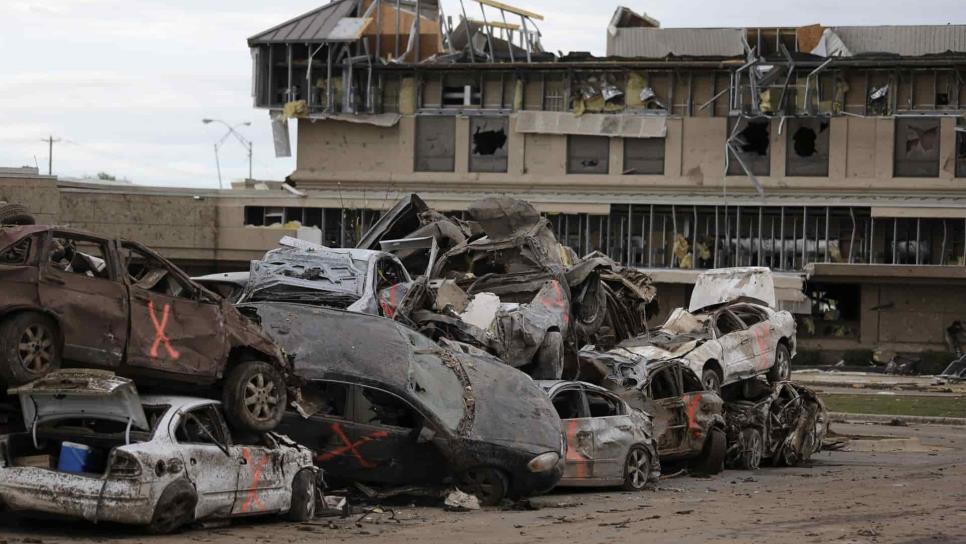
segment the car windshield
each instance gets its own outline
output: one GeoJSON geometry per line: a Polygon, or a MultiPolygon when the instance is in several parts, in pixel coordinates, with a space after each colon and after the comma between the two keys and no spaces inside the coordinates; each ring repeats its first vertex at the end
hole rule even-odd
{"type": "Polygon", "coordinates": [[[457,356],[450,352],[442,352],[441,348],[428,339],[415,332],[409,335],[414,350],[409,369],[408,387],[416,399],[427,408],[452,432],[456,432],[465,414],[464,388],[457,373],[464,374],[457,356]],[[441,356],[452,359],[452,367],[446,364],[441,356]]]}

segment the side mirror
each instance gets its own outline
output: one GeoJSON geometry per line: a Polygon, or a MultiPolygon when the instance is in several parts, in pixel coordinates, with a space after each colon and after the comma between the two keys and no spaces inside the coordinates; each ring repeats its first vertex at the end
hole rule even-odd
{"type": "Polygon", "coordinates": [[[420,431],[416,439],[417,443],[421,444],[431,442],[435,438],[436,434],[434,430],[427,426],[423,426],[420,431]]]}

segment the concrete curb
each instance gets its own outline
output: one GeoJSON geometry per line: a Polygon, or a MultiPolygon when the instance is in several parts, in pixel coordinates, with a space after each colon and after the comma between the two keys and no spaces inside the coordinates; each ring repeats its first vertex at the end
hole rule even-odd
{"type": "Polygon", "coordinates": [[[966,418],[939,417],[929,416],[894,415],[872,414],[862,414],[835,412],[830,412],[831,421],[836,422],[863,421],[878,423],[890,423],[897,420],[907,424],[926,424],[955,425],[966,426],[966,418]]]}

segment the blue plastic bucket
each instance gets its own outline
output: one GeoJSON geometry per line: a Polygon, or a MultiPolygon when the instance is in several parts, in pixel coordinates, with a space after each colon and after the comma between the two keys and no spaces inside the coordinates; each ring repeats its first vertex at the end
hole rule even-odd
{"type": "Polygon", "coordinates": [[[58,470],[63,472],[74,473],[83,473],[90,453],[90,448],[85,445],[65,441],[62,444],[58,465],[58,470]]]}

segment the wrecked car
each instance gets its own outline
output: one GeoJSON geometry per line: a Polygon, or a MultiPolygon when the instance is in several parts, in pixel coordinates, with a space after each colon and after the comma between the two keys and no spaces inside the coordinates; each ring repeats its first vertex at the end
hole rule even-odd
{"type": "Polygon", "coordinates": [[[940,381],[956,382],[966,380],[966,356],[958,358],[949,364],[946,368],[937,378],[940,381]]]}
{"type": "Polygon", "coordinates": [[[241,296],[248,282],[249,274],[248,270],[240,272],[231,272],[217,273],[201,276],[191,277],[194,282],[219,295],[223,298],[233,303],[237,302],[241,296]]]}
{"type": "Polygon", "coordinates": [[[395,486],[438,487],[456,485],[492,506],[506,497],[534,495],[549,490],[559,481],[563,470],[564,445],[559,418],[546,395],[524,374],[470,346],[451,343],[444,347],[399,323],[380,317],[321,307],[283,303],[253,303],[240,306],[244,312],[257,317],[265,328],[295,360],[295,373],[307,383],[301,388],[300,409],[287,415],[278,429],[314,450],[317,465],[324,469],[332,481],[395,486]]]}
{"type": "Polygon", "coordinates": [[[676,308],[661,326],[620,344],[623,348],[648,361],[678,360],[684,363],[700,376],[705,389],[718,391],[724,386],[763,374],[773,383],[789,379],[796,346],[796,324],[790,312],[775,310],[775,291],[770,269],[756,268],[712,269],[701,274],[696,282],[688,310],[676,308]]]}
{"type": "Polygon", "coordinates": [[[744,382],[736,399],[727,401],[724,409],[729,447],[726,460],[728,466],[752,470],[756,470],[763,461],[779,466],[793,466],[807,461],[812,455],[820,450],[828,430],[829,420],[828,413],[821,399],[810,388],[790,382],[771,384],[758,379],[744,382]]]}
{"type": "Polygon", "coordinates": [[[416,213],[426,206],[413,194],[394,210],[396,215],[387,214],[359,244],[371,244],[387,233],[396,236],[405,228],[419,227],[411,235],[437,236],[441,254],[428,277],[416,282],[394,308],[393,317],[435,339],[445,338],[475,345],[538,379],[561,379],[566,362],[575,363],[577,347],[586,343],[610,344],[645,330],[647,304],[655,297],[648,275],[625,268],[599,254],[580,260],[573,251],[557,242],[544,217],[529,203],[508,198],[488,198],[472,203],[468,211],[472,221],[459,221],[428,212],[416,213]]]}
{"type": "Polygon", "coordinates": [[[175,396],[139,396],[133,382],[104,370],[64,369],[9,392],[19,396],[27,432],[0,436],[0,509],[45,513],[97,522],[106,521],[147,526],[153,532],[168,533],[195,521],[280,513],[293,520],[306,521],[314,515],[317,474],[310,451],[275,433],[260,433],[244,443],[235,442],[223,418],[219,401],[175,396]]]}
{"type": "Polygon", "coordinates": [[[64,365],[109,369],[151,385],[219,387],[230,422],[237,428],[253,431],[269,431],[280,421],[286,405],[286,375],[289,364],[277,346],[254,324],[244,317],[227,301],[190,280],[184,272],[152,250],[136,242],[112,239],[81,231],[48,226],[0,227],[0,350],[4,360],[0,367],[0,382],[20,386],[64,365]]]}
{"type": "Polygon", "coordinates": [[[628,491],[641,491],[650,482],[654,482],[660,477],[660,467],[650,415],[629,406],[624,400],[604,388],[587,383],[572,381],[537,381],[551,399],[561,420],[567,444],[564,473],[559,486],[621,486],[628,491]]]}
{"type": "Polygon", "coordinates": [[[620,345],[614,349],[604,352],[594,350],[591,345],[580,352],[581,379],[599,385],[623,398],[631,406],[653,416],[654,433],[661,462],[687,461],[694,472],[716,474],[723,470],[727,446],[725,423],[722,413],[723,401],[716,392],[707,390],[694,372],[682,362],[677,360],[649,361],[620,345]]]}
{"type": "Polygon", "coordinates": [[[388,252],[345,248],[330,248],[283,238],[281,247],[267,252],[261,260],[252,262],[247,284],[237,303],[269,301],[313,304],[376,315],[380,313],[378,293],[393,286],[411,282],[410,275],[398,258],[388,252]]]}

